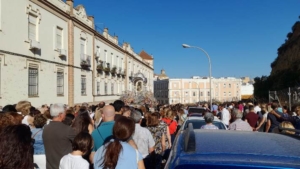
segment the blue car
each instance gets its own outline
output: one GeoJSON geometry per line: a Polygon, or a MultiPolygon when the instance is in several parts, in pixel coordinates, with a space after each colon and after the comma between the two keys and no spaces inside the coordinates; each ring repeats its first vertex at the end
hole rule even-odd
{"type": "Polygon", "coordinates": [[[255,132],[232,131],[226,130],[215,130],[193,129],[192,123],[190,123],[187,129],[178,136],[175,141],[168,160],[165,166],[165,169],[222,169],[254,169],[266,168],[271,169],[296,168],[300,168],[300,142],[299,137],[294,136],[279,134],[255,132]]]}

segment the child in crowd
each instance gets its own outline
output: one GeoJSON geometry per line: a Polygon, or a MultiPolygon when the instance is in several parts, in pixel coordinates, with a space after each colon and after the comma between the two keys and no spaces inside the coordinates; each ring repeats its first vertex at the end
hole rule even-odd
{"type": "Polygon", "coordinates": [[[72,145],[72,149],[73,149],[72,153],[70,153],[64,156],[60,161],[59,169],[89,169],[89,163],[84,159],[81,157],[91,150],[93,145],[93,141],[91,136],[89,133],[85,132],[81,132],[75,137],[73,142],[72,145]]]}

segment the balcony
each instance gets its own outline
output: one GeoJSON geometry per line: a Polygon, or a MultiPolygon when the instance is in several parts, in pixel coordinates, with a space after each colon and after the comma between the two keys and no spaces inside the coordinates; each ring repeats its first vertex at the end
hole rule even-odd
{"type": "Polygon", "coordinates": [[[111,69],[110,67],[110,63],[108,63],[104,62],[104,67],[105,65],[104,70],[106,74],[109,74],[111,69]]]}
{"type": "Polygon", "coordinates": [[[111,70],[111,73],[114,77],[117,73],[117,67],[115,66],[113,66],[111,70]]]}
{"type": "Polygon", "coordinates": [[[90,66],[91,68],[91,56],[90,56],[86,54],[81,54],[80,66],[84,69],[89,69],[90,66]]]}
{"type": "Polygon", "coordinates": [[[124,69],[121,74],[124,79],[126,75],[126,71],[124,69]]]}
{"type": "Polygon", "coordinates": [[[104,64],[102,60],[99,60],[99,64],[97,66],[97,68],[96,68],[99,73],[102,73],[104,69],[104,64]]]}
{"type": "Polygon", "coordinates": [[[59,55],[61,57],[66,57],[67,55],[67,51],[64,49],[58,49],[59,55]]]}
{"type": "Polygon", "coordinates": [[[122,73],[122,70],[120,66],[117,70],[117,76],[120,77],[121,77],[122,73]]]}

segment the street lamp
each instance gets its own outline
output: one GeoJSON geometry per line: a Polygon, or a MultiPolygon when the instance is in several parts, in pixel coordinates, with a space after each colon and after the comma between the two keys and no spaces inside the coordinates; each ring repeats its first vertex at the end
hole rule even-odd
{"type": "Polygon", "coordinates": [[[212,80],[211,80],[212,78],[211,73],[212,75],[211,70],[211,62],[210,57],[207,52],[203,49],[199,47],[195,46],[191,46],[186,44],[182,44],[182,47],[185,48],[195,48],[202,51],[203,52],[204,52],[208,59],[209,63],[209,74],[210,78],[209,76],[210,86],[210,108],[212,111],[212,80]]]}

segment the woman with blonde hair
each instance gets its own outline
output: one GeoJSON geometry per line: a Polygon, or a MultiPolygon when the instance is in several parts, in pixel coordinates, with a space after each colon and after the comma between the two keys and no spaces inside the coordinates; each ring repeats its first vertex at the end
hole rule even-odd
{"type": "Polygon", "coordinates": [[[173,121],[174,117],[174,114],[172,110],[170,109],[169,109],[166,111],[165,118],[161,119],[167,124],[171,137],[171,142],[173,145],[174,138],[175,140],[175,135],[177,128],[177,123],[174,119],[173,121]]]}
{"type": "Polygon", "coordinates": [[[33,121],[33,119],[34,117],[30,115],[30,113],[31,103],[27,101],[20,101],[16,106],[16,110],[21,113],[24,117],[23,118],[22,123],[27,125],[29,126],[33,121]]]}
{"type": "MultiPolygon", "coordinates": [[[[292,123],[287,121],[283,121],[283,122],[279,124],[279,131],[281,131],[281,129],[291,129],[295,129],[295,128],[292,123]]],[[[284,131],[284,133],[291,134],[295,134],[295,131],[285,130],[284,131]]]]}

